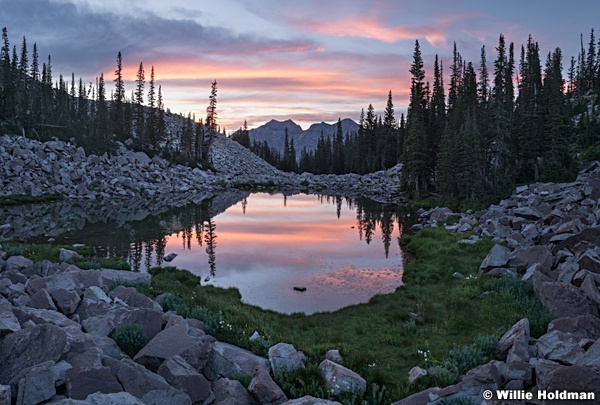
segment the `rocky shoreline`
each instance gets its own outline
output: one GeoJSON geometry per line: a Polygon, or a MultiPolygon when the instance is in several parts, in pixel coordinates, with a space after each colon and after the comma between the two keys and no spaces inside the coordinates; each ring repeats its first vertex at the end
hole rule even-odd
{"type": "MultiPolygon", "coordinates": [[[[289,400],[273,380],[270,374],[304,367],[304,356],[291,345],[282,343],[270,347],[268,359],[227,343],[220,342],[204,332],[204,323],[195,319],[185,319],[171,311],[165,312],[159,304],[167,295],[159,296],[155,301],[137,292],[134,287],[114,286],[124,280],[136,283],[150,283],[150,274],[103,269],[95,270],[81,270],[67,263],[34,263],[21,256],[12,256],[5,260],[0,259],[0,355],[0,405],[32,405],[41,403],[61,405],[76,404],[188,404],[253,405],[257,404],[324,405],[338,403],[311,397],[289,400]],[[116,330],[127,325],[137,325],[143,330],[149,341],[131,357],[124,353],[114,340],[116,330]],[[240,377],[251,381],[246,389],[239,381],[240,377]]],[[[366,391],[366,382],[360,376],[339,364],[339,353],[332,351],[320,366],[329,389],[336,394],[348,391],[366,391]]]]}
{"type": "MultiPolygon", "coordinates": [[[[521,320],[502,336],[497,346],[495,359],[468,372],[458,384],[443,388],[432,388],[395,403],[394,405],[439,404],[459,399],[479,404],[540,404],[553,403],[550,397],[563,392],[586,394],[593,393],[596,398],[582,403],[597,403],[600,399],[600,321],[598,317],[600,300],[600,162],[593,162],[583,166],[575,182],[561,184],[539,183],[518,187],[510,197],[487,209],[473,214],[463,214],[459,222],[447,228],[455,232],[475,230],[477,234],[464,241],[475,244],[480,237],[492,237],[497,243],[481,264],[480,273],[485,277],[516,277],[532,285],[535,295],[556,318],[548,326],[547,333],[535,340],[530,334],[528,318],[521,320]],[[498,398],[497,389],[523,393],[519,398],[498,398]],[[484,395],[486,389],[491,392],[491,399],[484,395]]],[[[452,214],[450,210],[437,208],[429,211],[421,211],[422,226],[437,226],[452,214]]],[[[414,370],[414,374],[424,374],[435,370],[414,370]]],[[[563,404],[583,402],[578,400],[556,402],[563,404]]]]}
{"type": "Polygon", "coordinates": [[[180,194],[191,194],[245,188],[262,187],[290,194],[302,192],[356,197],[363,196],[376,199],[381,202],[403,202],[402,195],[398,192],[400,165],[388,170],[362,176],[351,174],[341,176],[285,173],[275,168],[232,140],[223,136],[217,137],[211,152],[211,161],[217,172],[175,164],[156,156],[152,158],[142,152],[133,152],[121,144],[115,155],[104,154],[100,156],[86,153],[83,148],[58,140],[42,142],[18,136],[3,135],[0,139],[0,170],[2,177],[0,196],[21,195],[38,196],[57,193],[68,199],[111,202],[141,198],[145,199],[180,194]]]}

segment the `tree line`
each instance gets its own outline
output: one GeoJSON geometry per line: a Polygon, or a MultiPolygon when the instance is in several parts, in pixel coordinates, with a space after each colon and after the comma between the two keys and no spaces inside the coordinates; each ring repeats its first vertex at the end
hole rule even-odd
{"type": "Polygon", "coordinates": [[[530,36],[526,44],[521,46],[518,67],[513,43],[507,44],[503,35],[499,36],[492,72],[488,72],[485,46],[481,48],[481,56],[478,68],[462,58],[455,45],[450,70],[450,82],[447,98],[443,81],[443,65],[435,55],[432,85],[426,82],[419,42],[415,42],[411,69],[411,87],[403,155],[403,187],[415,197],[425,196],[432,191],[460,201],[487,202],[504,196],[512,190],[515,184],[542,181],[562,181],[571,179],[575,173],[576,152],[583,152],[585,158],[600,158],[600,128],[597,123],[600,85],[600,53],[596,52],[596,41],[592,29],[587,54],[583,48],[576,63],[572,58],[568,82],[563,79],[562,52],[559,47],[546,55],[544,69],[538,43],[530,36]]]}
{"type": "Polygon", "coordinates": [[[2,31],[2,46],[0,50],[0,125],[28,137],[46,140],[56,137],[65,141],[72,140],[90,152],[115,151],[117,141],[125,143],[133,149],[143,151],[151,155],[160,154],[166,157],[191,163],[209,160],[210,150],[215,137],[220,130],[217,124],[217,81],[212,82],[206,119],[197,121],[194,115],[179,116],[177,124],[170,128],[168,117],[174,116],[169,110],[165,110],[161,86],[156,87],[154,65],[151,69],[148,82],[144,65],[140,61],[135,80],[135,86],[129,98],[126,94],[121,51],[117,56],[113,82],[115,86],[107,97],[107,85],[103,72],[96,78],[94,83],[86,83],[80,78],[76,81],[74,72],[66,79],[61,73],[56,81],[53,75],[51,55],[44,62],[40,61],[36,43],[32,47],[31,64],[27,40],[24,36],[19,54],[15,45],[11,48],[6,27],[2,31]]]}
{"type": "Polygon", "coordinates": [[[342,127],[341,119],[338,120],[335,134],[327,134],[321,133],[314,151],[303,148],[298,152],[294,145],[294,140],[288,136],[287,127],[284,136],[284,147],[282,153],[270,146],[267,141],[259,142],[255,141],[251,143],[247,123],[232,135],[232,139],[246,147],[260,157],[281,170],[299,173],[308,172],[316,174],[338,174],[353,173],[364,174],[393,167],[399,162],[404,135],[405,127],[403,114],[399,122],[395,121],[392,94],[390,90],[383,120],[375,114],[372,104],[368,106],[366,116],[363,109],[360,119],[358,130],[344,133],[342,127]]]}

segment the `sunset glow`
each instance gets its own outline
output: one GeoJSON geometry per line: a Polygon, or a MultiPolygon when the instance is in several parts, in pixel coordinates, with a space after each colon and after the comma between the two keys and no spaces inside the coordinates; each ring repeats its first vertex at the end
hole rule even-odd
{"type": "Polygon", "coordinates": [[[55,80],[61,72],[65,78],[74,74],[90,84],[103,72],[109,94],[112,89],[117,51],[122,51],[127,95],[131,94],[140,60],[144,63],[148,81],[152,65],[155,69],[156,85],[162,86],[165,105],[176,113],[195,113],[198,118],[204,117],[212,79],[218,81],[218,123],[231,133],[247,120],[251,129],[273,119],[292,119],[305,128],[313,122],[334,122],[339,116],[358,120],[361,109],[372,103],[377,114],[383,113],[389,89],[393,94],[397,117],[406,110],[410,81],[409,72],[415,40],[419,40],[429,80],[435,54],[439,55],[448,74],[454,42],[464,59],[478,66],[481,47],[485,44],[488,55],[488,67],[492,68],[495,47],[500,32],[519,49],[530,34],[540,45],[542,55],[558,46],[564,51],[563,67],[578,52],[580,32],[586,35],[596,22],[600,4],[594,1],[565,13],[560,2],[518,2],[519,14],[497,2],[479,2],[472,0],[415,2],[382,0],[366,3],[355,0],[284,2],[273,0],[260,1],[260,6],[249,0],[202,1],[175,0],[170,2],[133,0],[129,2],[76,0],[0,0],[0,26],[7,26],[11,43],[19,46],[24,35],[30,47],[36,42],[41,62],[51,55],[55,80]]]}
{"type": "MultiPolygon", "coordinates": [[[[216,231],[216,275],[201,283],[218,286],[239,288],[243,302],[286,313],[331,311],[350,305],[367,301],[376,294],[391,293],[402,284],[403,257],[397,241],[400,235],[400,227],[394,223],[390,237],[389,252],[386,258],[380,223],[375,226],[371,241],[367,243],[365,235],[360,233],[355,209],[343,202],[338,219],[335,205],[325,202],[321,203],[315,195],[295,195],[288,198],[285,207],[281,196],[254,194],[248,198],[244,215],[241,201],[215,217],[216,231]],[[307,287],[306,291],[300,294],[292,289],[296,286],[307,287]]],[[[166,252],[177,253],[176,263],[205,279],[210,274],[205,245],[199,246],[194,232],[191,236],[192,243],[188,249],[181,234],[173,234],[167,237],[166,252]]]]}

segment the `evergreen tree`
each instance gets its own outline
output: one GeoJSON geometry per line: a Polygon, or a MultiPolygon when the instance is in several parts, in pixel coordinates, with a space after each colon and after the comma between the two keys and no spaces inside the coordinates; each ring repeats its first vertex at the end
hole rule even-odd
{"type": "Polygon", "coordinates": [[[542,162],[542,177],[546,180],[567,180],[573,168],[571,158],[568,149],[568,141],[571,130],[571,125],[563,91],[564,84],[562,76],[562,54],[559,47],[554,52],[548,55],[544,73],[543,94],[543,112],[544,146],[542,162]]]}
{"type": "Polygon", "coordinates": [[[155,80],[154,68],[152,65],[151,70],[148,93],[148,116],[146,121],[145,130],[146,138],[148,143],[148,147],[153,150],[158,150],[158,143],[156,131],[157,112],[156,107],[155,80]]]}
{"type": "Polygon", "coordinates": [[[217,117],[217,113],[216,109],[217,103],[217,82],[216,80],[211,83],[211,93],[209,97],[209,105],[207,108],[207,116],[205,121],[206,129],[204,144],[203,149],[203,157],[206,161],[210,159],[210,153],[211,147],[217,132],[217,125],[216,121],[217,117]]]}
{"type": "Polygon", "coordinates": [[[410,72],[412,76],[410,101],[408,109],[407,126],[407,135],[405,144],[403,174],[403,178],[407,188],[411,192],[418,198],[428,191],[429,185],[430,167],[428,167],[426,130],[424,120],[424,105],[426,101],[425,82],[425,73],[418,40],[416,40],[410,72]]]}
{"type": "Polygon", "coordinates": [[[516,102],[515,119],[515,135],[513,151],[513,156],[516,161],[516,169],[520,171],[516,180],[520,182],[537,181],[539,176],[539,160],[541,156],[541,148],[544,143],[542,127],[542,115],[540,102],[542,94],[542,78],[538,44],[529,35],[526,51],[523,47],[521,52],[519,94],[516,102]]]}
{"type": "Polygon", "coordinates": [[[136,134],[142,150],[146,149],[146,143],[147,141],[144,136],[144,99],[143,101],[145,82],[145,73],[142,61],[140,63],[139,68],[136,77],[136,85],[135,96],[134,101],[136,105],[135,116],[135,122],[136,134]]]}
{"type": "Polygon", "coordinates": [[[126,140],[125,119],[125,90],[122,72],[122,56],[119,50],[117,57],[117,67],[115,71],[115,77],[114,81],[115,85],[115,90],[113,94],[113,101],[111,106],[111,110],[113,118],[114,131],[118,139],[122,141],[126,140]]]}
{"type": "Polygon", "coordinates": [[[437,156],[446,121],[446,112],[445,93],[443,81],[443,64],[438,60],[438,56],[436,53],[434,64],[434,78],[433,91],[428,111],[429,115],[427,133],[427,142],[428,162],[429,168],[435,168],[437,164],[437,156]]]}

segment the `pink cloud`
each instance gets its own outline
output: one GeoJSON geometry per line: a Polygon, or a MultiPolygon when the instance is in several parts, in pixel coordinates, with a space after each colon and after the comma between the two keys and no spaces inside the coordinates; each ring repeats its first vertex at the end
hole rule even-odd
{"type": "Polygon", "coordinates": [[[288,18],[289,22],[298,27],[311,32],[341,37],[353,37],[373,39],[388,43],[394,43],[405,40],[414,40],[420,38],[424,38],[434,47],[442,46],[447,42],[444,34],[436,28],[428,27],[388,26],[383,22],[381,18],[374,16],[356,15],[352,15],[336,21],[322,21],[303,19],[292,17],[288,18]]]}

